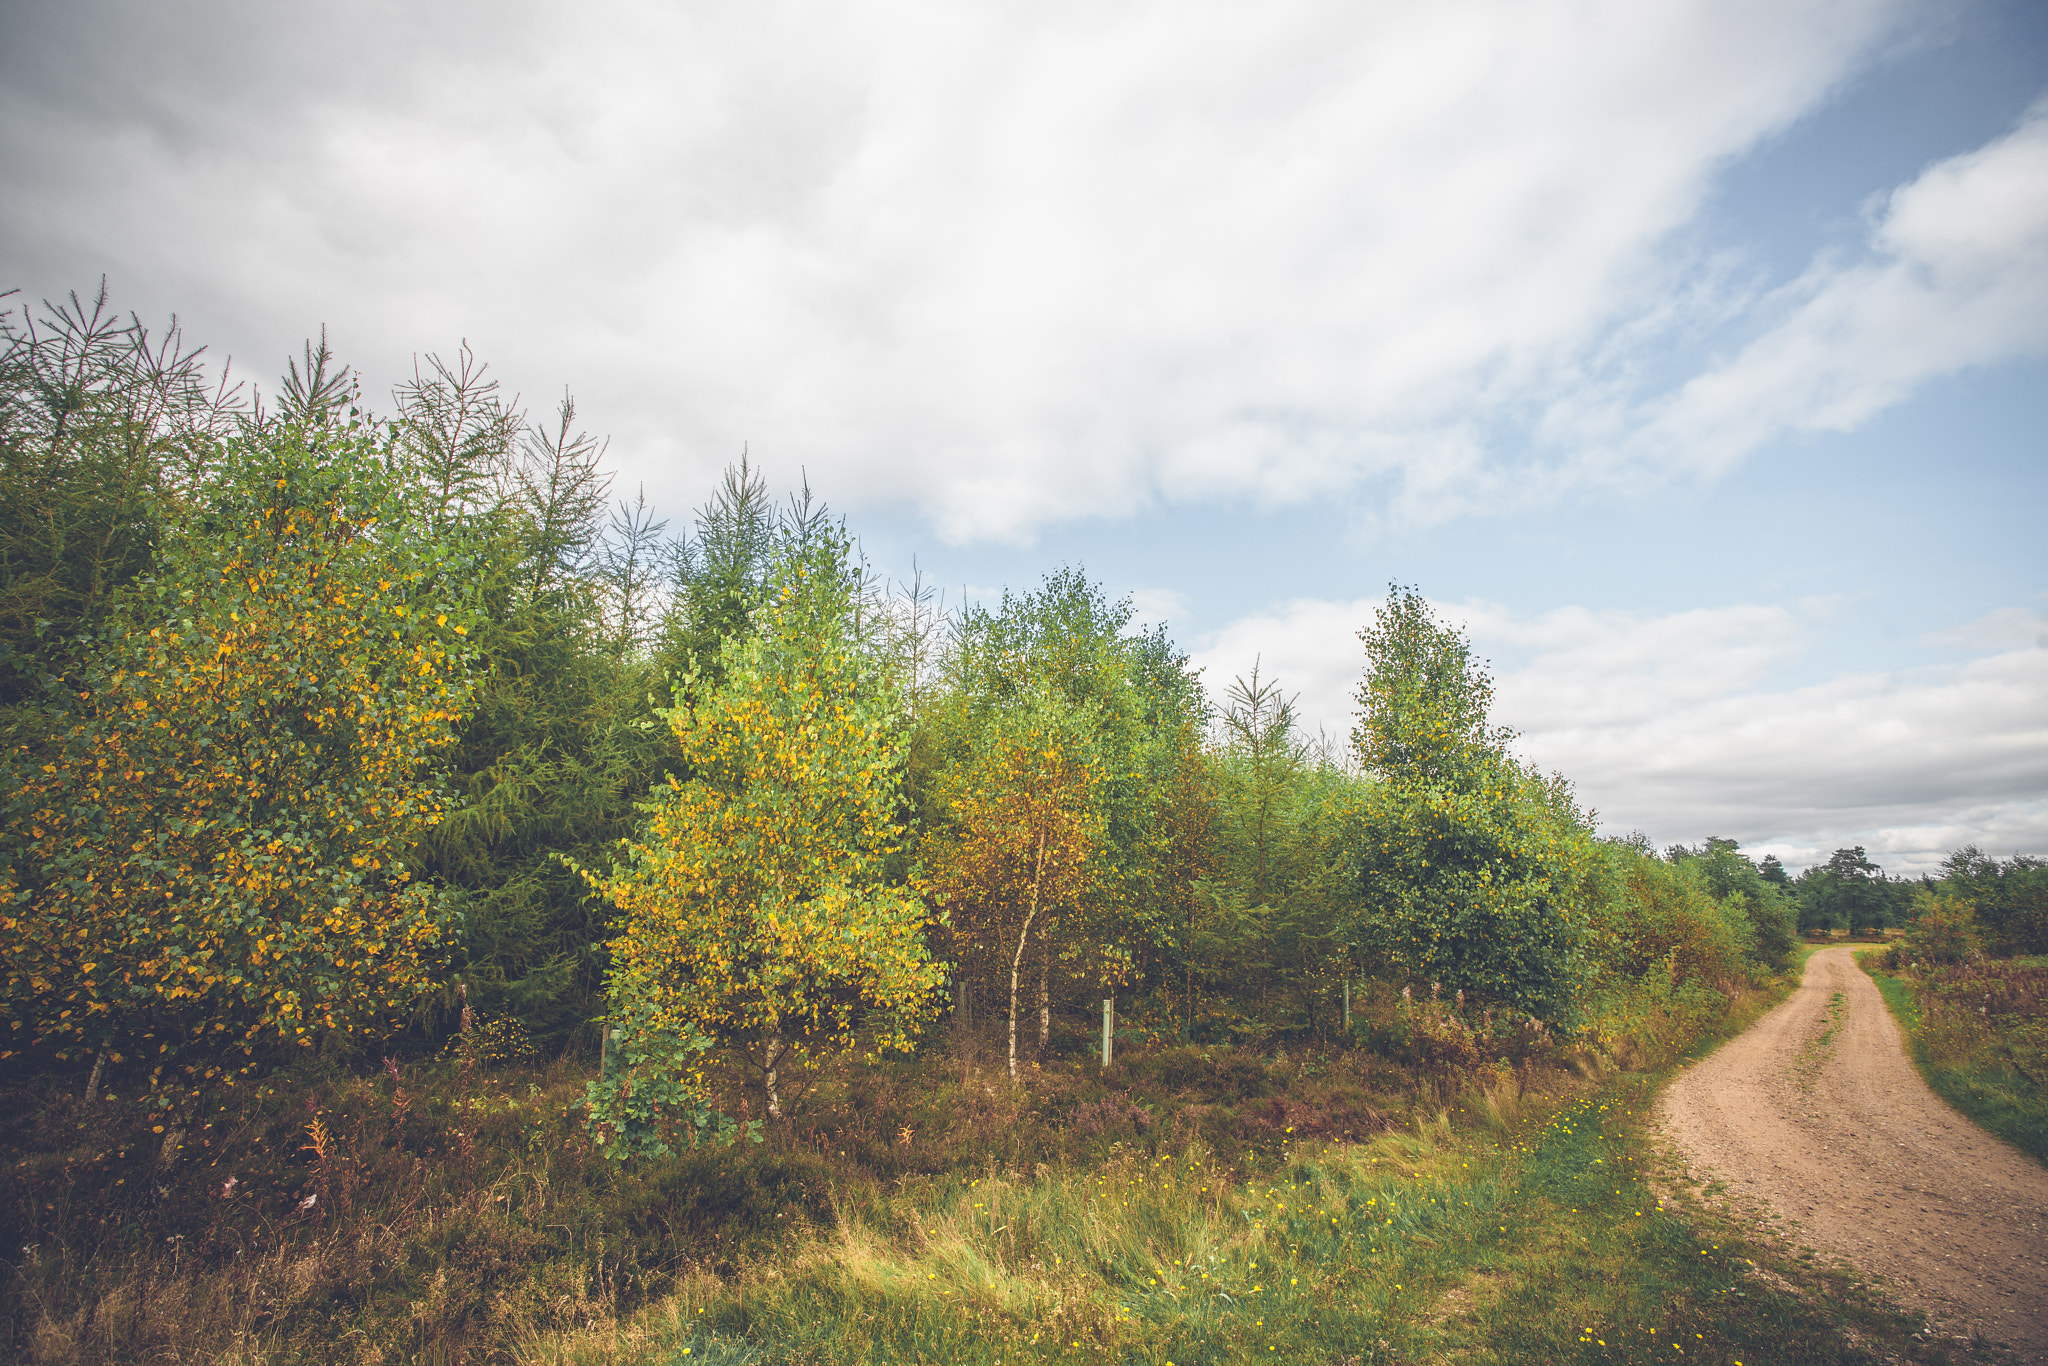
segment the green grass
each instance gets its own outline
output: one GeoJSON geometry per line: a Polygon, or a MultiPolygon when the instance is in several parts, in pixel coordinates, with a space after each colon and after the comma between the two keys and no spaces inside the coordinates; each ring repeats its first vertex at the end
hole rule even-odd
{"type": "Polygon", "coordinates": [[[1447,1358],[1475,1362],[1870,1362],[1869,1345],[1918,1361],[1945,1357],[1911,1338],[1918,1322],[1884,1309],[1847,1275],[1774,1259],[1700,1213],[1660,1202],[1649,1166],[1646,1114],[1658,1079],[1631,1075],[1507,1135],[1460,1134],[1441,1121],[1365,1144],[1298,1149],[1264,1180],[1228,1183],[1196,1159],[1130,1157],[1103,1170],[983,1179],[842,1211],[839,1229],[772,1268],[725,1283],[702,1277],[657,1311],[604,1335],[537,1345],[531,1360],[689,1366],[702,1362],[1170,1362],[1185,1366],[1256,1361],[1388,1363],[1447,1358]]]}
{"type": "Polygon", "coordinates": [[[1633,1077],[1567,1111],[1546,1128],[1525,1162],[1513,1208],[1532,1235],[1503,1250],[1496,1273],[1503,1283],[1487,1304],[1439,1327],[1437,1341],[1414,1345],[1444,1356],[1480,1362],[1849,1362],[1871,1360],[1863,1344],[1885,1343],[1893,1353],[1923,1350],[1910,1338],[1916,1321],[1887,1310],[1844,1273],[1792,1266],[1698,1210],[1669,1207],[1659,1199],[1649,1166],[1644,1112],[1654,1093],[1655,1078],[1633,1077]]]}
{"type": "Polygon", "coordinates": [[[1410,1067],[1364,1051],[1263,1057],[1242,1050],[1174,1048],[1094,1066],[1036,1068],[1028,1088],[996,1088],[943,1058],[816,1079],[803,1119],[765,1143],[617,1167],[598,1156],[574,1114],[583,1073],[571,1063],[479,1073],[423,1064],[369,1077],[316,1071],[263,1083],[192,1134],[175,1172],[161,1173],[149,1121],[45,1087],[0,1106],[0,1224],[26,1255],[6,1281],[0,1357],[82,1366],[131,1360],[709,1362],[1410,1362],[1447,1354],[1481,1361],[1646,1359],[1652,1341],[1698,1359],[1851,1361],[1839,1323],[1905,1350],[1902,1323],[1857,1307],[1844,1281],[1794,1265],[1751,1285],[1750,1259],[1702,1213],[1656,1205],[1640,1115],[1674,1053],[1700,1054],[1784,997],[1789,977],[1706,1020],[1670,994],[1622,1053],[1651,1069],[1613,1080],[1615,1059],[1576,1045],[1476,1069],[1410,1067]],[[308,1147],[316,1109],[330,1141],[331,1160],[308,1147]]]}
{"type": "Polygon", "coordinates": [[[1917,1068],[1935,1094],[1982,1127],[2048,1166],[2048,1096],[2028,1078],[2009,1067],[1975,1057],[1941,1058],[1930,1048],[1921,1002],[1911,983],[1885,972],[1860,953],[1857,963],[1874,979],[1885,1001],[1910,1042],[1910,1053],[1917,1068]]]}

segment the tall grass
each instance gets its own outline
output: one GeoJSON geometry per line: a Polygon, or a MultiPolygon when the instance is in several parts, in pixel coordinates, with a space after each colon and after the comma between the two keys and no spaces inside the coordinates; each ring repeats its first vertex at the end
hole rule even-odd
{"type": "Polygon", "coordinates": [[[1366,1144],[1296,1149],[1265,1179],[1242,1183],[1198,1149],[1153,1156],[1126,1152],[1095,1169],[990,1174],[842,1208],[836,1229],[752,1277],[692,1282],[666,1309],[619,1330],[534,1347],[533,1359],[576,1362],[627,1360],[746,1359],[746,1354],[815,1362],[1056,1360],[1205,1361],[1263,1354],[1378,1360],[1389,1334],[1454,1278],[1487,1236],[1505,1189],[1501,1154],[1460,1143],[1440,1120],[1366,1144]]]}
{"type": "MultiPolygon", "coordinates": [[[[979,1068],[972,1052],[818,1073],[792,1083],[790,1119],[764,1143],[619,1166],[602,1159],[582,1132],[575,1105],[586,1072],[573,1062],[492,1069],[425,1063],[358,1076],[318,1069],[273,1078],[190,1131],[179,1159],[162,1166],[147,1118],[43,1088],[0,1095],[0,1231],[11,1260],[0,1305],[0,1358],[78,1366],[147,1359],[306,1362],[705,1359],[1023,1360],[1056,1352],[1196,1361],[1260,1354],[1372,1360],[1421,1331],[1430,1298],[1486,1283],[1518,1225],[1509,1208],[1533,1124],[1628,1061],[1666,1056],[1713,1014],[1699,998],[1652,985],[1635,1000],[1617,995],[1602,1049],[1558,1040],[1487,1011],[1389,994],[1362,1005],[1361,1027],[1394,1051],[1177,1047],[1133,1051],[1109,1067],[1052,1058],[1015,1088],[979,1068]]],[[[1746,989],[1718,999],[1724,1028],[1763,999],[1746,989]]]]}
{"type": "Polygon", "coordinates": [[[1915,1063],[1935,1093],[1980,1125],[2048,1166],[2048,1035],[2048,959],[2034,958],[1885,970],[1887,955],[1865,950],[1857,961],[1873,978],[1909,1040],[1915,1063]]]}
{"type": "Polygon", "coordinates": [[[1910,1338],[1920,1322],[1886,1310],[1843,1278],[1780,1262],[1759,1275],[1766,1254],[1665,1207],[1650,1183],[1642,1120],[1655,1083],[1635,1076],[1576,1099],[1495,1096],[1495,1104],[1532,1108],[1499,1134],[1457,1128],[1443,1114],[1363,1144],[1294,1146],[1271,1173],[1236,1181],[1200,1154],[1121,1155],[1100,1169],[992,1174],[870,1198],[785,1257],[734,1279],[692,1278],[672,1301],[618,1325],[529,1343],[523,1358],[552,1366],[706,1362],[1213,1363],[1265,1360],[1370,1363],[1447,1359],[1486,1362],[1744,1361],[1864,1362],[1857,1338],[1882,1340],[1913,1360],[1942,1360],[1910,1338]]]}

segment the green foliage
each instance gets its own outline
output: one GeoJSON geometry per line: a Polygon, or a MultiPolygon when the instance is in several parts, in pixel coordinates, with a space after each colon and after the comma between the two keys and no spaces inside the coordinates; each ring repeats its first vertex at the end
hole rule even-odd
{"type": "Polygon", "coordinates": [[[799,541],[813,525],[806,505],[797,525],[778,523],[762,475],[743,458],[739,466],[727,466],[715,494],[696,514],[696,540],[682,542],[670,559],[677,590],[675,607],[663,618],[657,652],[676,676],[698,679],[700,686],[715,687],[721,678],[720,649],[726,640],[748,632],[754,612],[766,602],[777,548],[799,541]]]}
{"type": "Polygon", "coordinates": [[[1981,923],[2003,951],[2016,954],[2048,953],[2048,859],[2022,855],[2003,861],[1986,856],[1974,844],[1954,852],[1943,864],[1943,887],[1973,902],[1981,923]]]}
{"type": "Polygon", "coordinates": [[[1578,983],[1584,928],[1579,889],[1590,868],[1590,832],[1563,779],[1545,779],[1504,752],[1511,733],[1487,724],[1492,683],[1460,633],[1438,622],[1419,594],[1395,587],[1361,637],[1367,646],[1367,672],[1358,694],[1362,714],[1352,736],[1361,762],[1380,783],[1370,791],[1350,835],[1360,897],[1347,933],[1361,962],[1374,972],[1480,995],[1548,1019],[1569,1019],[1578,983]]]}
{"type": "Polygon", "coordinates": [[[1716,903],[1709,879],[1691,862],[1666,863],[1613,841],[1602,845],[1603,856],[1590,901],[1595,921],[1589,947],[1597,980],[1628,980],[1642,978],[1667,964],[1678,980],[1743,977],[1750,940],[1746,918],[1738,917],[1742,907],[1729,905],[1741,892],[1716,903]]]}
{"type": "Polygon", "coordinates": [[[1102,904],[1109,864],[1102,811],[1103,766],[1093,750],[1090,718],[1054,692],[1014,693],[1002,708],[986,717],[976,752],[947,773],[942,797],[947,822],[925,845],[927,887],[945,907],[957,961],[1007,994],[1007,1073],[1017,1079],[1020,991],[1034,977],[1045,1000],[1055,961],[1108,982],[1120,978],[1129,964],[1127,951],[1101,930],[1102,904]]]}
{"type": "Polygon", "coordinates": [[[25,817],[15,830],[21,891],[0,916],[5,1008],[16,1050],[50,1048],[60,1057],[138,1052],[158,1063],[151,1085],[198,1084],[270,1040],[300,1045],[387,1019],[430,985],[452,924],[438,890],[416,879],[414,848],[445,807],[436,761],[468,701],[466,563],[422,528],[409,471],[384,435],[351,418],[314,425],[272,422],[227,440],[188,524],[164,546],[157,570],[123,591],[49,741],[16,751],[25,817]]]}
{"type": "Polygon", "coordinates": [[[565,397],[549,426],[512,436],[504,412],[488,402],[484,372],[466,359],[459,373],[438,365],[411,388],[413,442],[436,452],[428,464],[447,533],[472,546],[481,611],[475,633],[477,689],[449,761],[457,804],[424,846],[428,872],[447,889],[463,917],[456,970],[486,1009],[515,1011],[536,1036],[556,1046],[584,1030],[602,995],[602,906],[562,858],[594,859],[635,828],[635,804],[665,771],[673,745],[655,714],[655,697],[667,689],[655,661],[617,650],[606,623],[620,614],[620,587],[603,572],[604,533],[598,522],[610,480],[600,468],[601,445],[577,429],[575,404],[565,397]],[[465,412],[470,426],[448,425],[465,412]]]}
{"type": "Polygon", "coordinates": [[[1741,854],[1738,841],[1712,836],[1700,847],[1674,846],[1666,853],[1670,863],[1687,867],[1700,878],[1747,955],[1760,965],[1777,971],[1787,967],[1796,944],[1797,906],[1784,890],[1787,885],[1780,866],[1775,880],[1766,871],[1776,860],[1767,855],[1763,869],[1741,854]]]}
{"type": "Polygon", "coordinates": [[[1356,692],[1359,720],[1351,735],[1354,751],[1366,771],[1387,781],[1416,786],[1463,787],[1479,779],[1478,771],[1494,766],[1514,736],[1511,731],[1488,724],[1494,684],[1461,633],[1442,624],[1417,590],[1394,584],[1371,624],[1358,632],[1367,654],[1367,670],[1356,692]]]}
{"type": "Polygon", "coordinates": [[[1861,846],[1836,850],[1826,863],[1807,868],[1796,884],[1799,932],[1810,935],[1842,929],[1875,937],[1884,927],[1898,923],[1904,916],[1914,890],[1912,883],[1888,879],[1861,846]]]}
{"type": "MultiPolygon", "coordinates": [[[[1055,998],[1099,999],[1103,986],[1145,970],[1168,976],[1180,965],[1197,881],[1208,871],[1212,816],[1196,749],[1207,709],[1197,678],[1162,631],[1131,634],[1132,604],[1110,601],[1077,569],[1051,574],[1037,593],[1004,595],[1000,608],[964,610],[942,670],[943,686],[919,716],[909,791],[922,816],[923,840],[948,841],[954,795],[973,785],[966,777],[1020,710],[1059,717],[1073,739],[1067,747],[1090,767],[1090,810],[1102,826],[1099,851],[1091,861],[1091,891],[1069,916],[1052,961],[1040,964],[1043,989],[1055,998]]],[[[961,958],[984,991],[999,998],[1007,989],[1008,964],[969,953],[961,958]]]]}
{"type": "Polygon", "coordinates": [[[884,674],[847,637],[850,583],[845,542],[828,529],[780,556],[749,634],[728,638],[720,650],[721,680],[711,689],[686,679],[679,693],[689,701],[666,712],[688,780],[673,779],[650,798],[645,826],[613,873],[589,879],[621,913],[610,947],[613,1011],[627,1026],[664,1029],[687,1043],[701,1034],[749,1059],[759,1073],[770,1117],[782,1115],[776,1078],[788,1055],[908,1049],[930,1014],[944,970],[926,952],[924,908],[913,892],[887,881],[885,862],[902,838],[897,791],[903,744],[901,714],[884,674]]]}
{"type": "Polygon", "coordinates": [[[175,320],[160,337],[110,309],[104,281],[92,299],[45,303],[40,316],[26,306],[0,314],[0,707],[37,702],[80,662],[116,591],[152,566],[167,511],[164,500],[199,483],[237,413],[235,391],[206,384],[198,351],[187,350],[175,320]]]}
{"type": "Polygon", "coordinates": [[[1483,777],[1471,771],[1471,787],[1460,789],[1390,782],[1370,794],[1354,839],[1362,895],[1350,935],[1363,964],[1398,981],[1441,983],[1445,990],[1467,991],[1554,1021],[1571,1018],[1585,927],[1580,891],[1590,857],[1590,841],[1566,792],[1505,760],[1483,777]]]}
{"type": "MultiPolygon", "coordinates": [[[[607,1027],[610,1035],[599,1075],[588,1082],[583,1101],[597,1140],[608,1156],[617,1161],[666,1156],[680,1147],[729,1146],[739,1137],[738,1124],[713,1109],[696,1078],[702,1075],[700,1055],[713,1047],[716,1040],[702,1033],[686,1033],[647,999],[622,999],[607,1027]]],[[[759,1142],[759,1127],[751,1127],[752,1136],[759,1142]]]]}
{"type": "Polygon", "coordinates": [[[1914,918],[1890,951],[1894,965],[1920,963],[1943,965],[1965,962],[1980,955],[1984,946],[1973,901],[1958,894],[1921,889],[1914,898],[1914,918]]]}
{"type": "Polygon", "coordinates": [[[1218,767],[1218,794],[1231,825],[1224,836],[1234,876],[1254,903],[1264,904],[1292,870],[1284,867],[1290,848],[1291,801],[1307,761],[1307,748],[1297,734],[1294,698],[1283,695],[1272,679],[1261,680],[1256,662],[1249,680],[1233,679],[1223,713],[1224,741],[1218,767]]]}

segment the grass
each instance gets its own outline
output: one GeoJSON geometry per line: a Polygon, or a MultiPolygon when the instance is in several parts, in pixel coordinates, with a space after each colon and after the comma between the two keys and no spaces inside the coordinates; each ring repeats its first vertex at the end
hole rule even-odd
{"type": "MultiPolygon", "coordinates": [[[[1823,1273],[1789,1263],[1778,1281],[1757,1278],[1736,1242],[1653,1197],[1641,1111],[1676,1051],[1734,1033],[1791,989],[1789,977],[1773,991],[1739,990],[1708,1018],[1694,993],[1644,997],[1612,1053],[1513,1032],[1486,1042],[1524,1054],[1455,1066],[1435,1054],[1482,1036],[1444,1028],[1401,1051],[1163,1047],[1132,1051],[1109,1069],[1055,1058],[1011,1089],[964,1054],[814,1075],[791,1087],[791,1118],[764,1143],[617,1166],[600,1157],[575,1118],[582,1066],[397,1065],[370,1076],[312,1069],[242,1092],[163,1166],[145,1118],[50,1087],[0,1094],[0,1236],[22,1248],[0,1301],[0,1358],[75,1366],[146,1359],[269,1362],[1176,1362],[1267,1360],[1405,1362],[1447,1353],[1483,1361],[1640,1359],[1653,1340],[1706,1359],[1771,1360],[1770,1341],[1799,1343],[1803,1361],[1858,1360],[1836,1328],[1859,1309],[1823,1273]]],[[[1879,1315],[1855,1332],[1905,1348],[1901,1323],[1879,1315]]]]}
{"type": "MultiPolygon", "coordinates": [[[[1857,954],[1858,964],[1872,977],[1908,1039],[1915,1066],[1938,1096],[1982,1127],[2048,1166],[2048,1097],[2039,1081],[2012,1065],[2010,1037],[2028,1030],[2038,1034],[2044,1027],[2037,1000],[2030,1013],[2016,1013],[1993,1024],[1989,1015],[1973,1022],[1965,1011],[1930,990],[1926,975],[1886,972],[1869,952],[1857,954]]],[[[2023,972],[2038,971],[2048,963],[2024,960],[2009,960],[2023,972]]]]}
{"type": "MultiPolygon", "coordinates": [[[[694,1366],[703,1362],[1171,1363],[1186,1366],[1257,1361],[1397,1362],[1794,1362],[1947,1361],[1946,1350],[1916,1340],[1921,1321],[1889,1309],[1852,1275],[1754,1244],[1690,1198],[1661,1198],[1647,1109],[1668,1069],[1617,1077],[1560,1076],[1547,1092],[1481,1081],[1435,1115],[1366,1142],[1292,1141],[1247,1179],[1196,1148],[1174,1153],[1118,1150],[1101,1166],[989,1171],[845,1200],[832,1229],[735,1278],[693,1277],[672,1300],[594,1331],[534,1340],[523,1357],[560,1366],[694,1366]]],[[[1690,1051],[1695,1057],[1741,1029],[1790,990],[1789,978],[1773,993],[1754,993],[1690,1051]]]]}
{"type": "Polygon", "coordinates": [[[1364,1144],[1297,1146],[1270,1174],[1231,1182],[1195,1155],[1126,1157],[1100,1170],[985,1176],[844,1211],[837,1231],[730,1283],[700,1277],[667,1304],[606,1331],[533,1344],[526,1359],[575,1366],[615,1363],[679,1366],[724,1362],[1175,1363],[1192,1366],[1265,1360],[1388,1363],[1443,1359],[1479,1362],[1871,1362],[1883,1354],[1930,1362],[1949,1358],[1913,1337],[1921,1322],[1889,1310],[1845,1272],[1821,1270],[1747,1243],[1703,1214],[1659,1199],[1645,1124],[1657,1077],[1626,1076],[1500,1134],[1457,1130],[1444,1117],[1364,1144]]]}
{"type": "Polygon", "coordinates": [[[573,1112],[584,1070],[560,1063],[477,1075],[420,1065],[377,1077],[290,1075],[242,1092],[189,1132],[174,1166],[159,1162],[160,1142],[135,1111],[47,1090],[17,1090],[0,1097],[0,1233],[10,1254],[0,1305],[0,1359],[73,1366],[137,1360],[423,1362],[506,1359],[513,1342],[539,1331],[611,1318],[670,1290],[677,1265],[731,1265],[772,1250],[792,1220],[829,1212],[826,1167],[812,1155],[752,1148],[683,1156],[629,1177],[595,1154],[573,1112]]]}

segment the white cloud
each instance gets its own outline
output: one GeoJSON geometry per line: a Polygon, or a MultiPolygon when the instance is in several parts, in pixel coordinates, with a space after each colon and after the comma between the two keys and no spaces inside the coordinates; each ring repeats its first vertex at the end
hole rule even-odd
{"type": "Polygon", "coordinates": [[[1940,162],[1886,197],[1873,222],[1868,259],[1821,261],[1784,292],[1786,315],[1727,362],[1687,382],[1632,440],[1638,452],[1722,470],[1783,431],[1849,431],[1931,378],[2048,350],[2048,101],[2036,105],[2011,133],[1978,150],[1940,162]]]}
{"type": "MultiPolygon", "coordinates": [[[[1443,605],[1441,614],[1466,626],[1479,653],[1516,657],[1498,676],[1495,718],[1520,730],[1519,752],[1570,777],[1609,830],[1644,829],[1661,842],[1727,835],[1800,864],[1847,844],[1862,843],[1893,871],[1930,870],[1947,851],[1970,841],[1999,852],[2048,851],[2048,646],[2016,642],[2008,630],[1955,636],[1981,649],[1963,663],[1847,675],[1799,688],[1775,684],[1831,615],[1833,603],[1784,605],[1747,605],[1654,616],[1567,608],[1521,619],[1489,605],[1443,605]]],[[[1304,718],[1342,734],[1352,721],[1349,693],[1364,663],[1355,634],[1378,603],[1300,600],[1227,626],[1195,654],[1215,690],[1260,655],[1266,672],[1301,693],[1304,718]]]]}
{"type": "Polygon", "coordinates": [[[1153,587],[1135,589],[1129,594],[1134,614],[1133,624],[1148,628],[1165,625],[1187,617],[1191,601],[1186,593],[1177,590],[1153,587]]]}
{"type": "MultiPolygon", "coordinates": [[[[0,150],[12,172],[0,250],[53,287],[112,270],[123,296],[179,307],[259,370],[319,320],[376,376],[398,374],[411,349],[469,339],[533,394],[568,379],[664,505],[682,506],[743,440],[778,470],[803,464],[836,505],[914,504],[952,539],[1024,537],[1047,522],[1187,498],[1298,502],[1389,479],[1405,516],[1437,517],[1539,486],[1504,462],[1486,429],[1569,391],[1612,330],[1664,309],[1682,271],[1659,250],[1693,216],[1719,167],[1810,109],[1900,23],[1900,0],[1483,1],[1388,7],[1335,4],[971,7],[881,1],[855,5],[366,7],[342,39],[327,15],[294,25],[272,8],[76,5],[9,16],[14,56],[0,77],[0,150]]],[[[1902,261],[1973,250],[1934,188],[1893,205],[1884,246],[1902,261]]],[[[1959,175],[1957,194],[1982,199],[1988,172],[1959,175]]]]}
{"type": "Polygon", "coordinates": [[[2023,648],[2030,646],[2048,648],[2048,613],[2019,607],[2008,607],[1995,610],[1972,622],[1956,627],[1923,635],[1918,643],[1932,647],[1983,651],[2023,648]]]}

